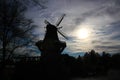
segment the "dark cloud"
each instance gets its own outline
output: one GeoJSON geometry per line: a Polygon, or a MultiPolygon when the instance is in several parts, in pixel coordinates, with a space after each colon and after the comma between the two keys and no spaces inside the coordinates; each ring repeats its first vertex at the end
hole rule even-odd
{"type": "Polygon", "coordinates": [[[120,45],[107,46],[97,45],[96,44],[95,48],[108,49],[120,49],[120,45]]]}
{"type": "Polygon", "coordinates": [[[99,44],[100,42],[101,45],[105,44],[109,44],[112,43],[108,41],[106,42],[105,42],[101,40],[94,40],[93,39],[92,44],[99,44]]]}
{"type": "MultiPolygon", "coordinates": [[[[120,39],[120,17],[119,19],[120,13],[120,0],[49,0],[46,5],[49,7],[41,11],[33,10],[30,12],[34,13],[30,16],[37,17],[39,16],[41,18],[36,18],[34,19],[36,22],[40,27],[45,26],[44,21],[44,19],[46,19],[52,23],[54,24],[61,15],[63,13],[67,14],[61,25],[64,26],[62,30],[64,32],[69,36],[70,43],[69,41],[67,42],[69,50],[72,48],[71,52],[77,50],[77,52],[82,51],[83,51],[84,48],[88,49],[88,50],[92,48],[98,48],[102,51],[104,47],[105,50],[114,49],[119,50],[120,48],[120,43],[118,43],[120,39]],[[85,42],[85,40],[77,40],[76,35],[78,34],[73,34],[74,30],[80,29],[81,25],[83,26],[81,27],[87,28],[92,30],[90,34],[93,35],[88,38],[90,39],[85,42]],[[87,48],[83,46],[91,47],[89,48],[87,48]],[[88,27],[85,26],[87,25],[88,27]]],[[[45,34],[43,34],[45,30],[42,30],[45,28],[41,28],[35,31],[40,34],[40,37],[44,35],[45,34]]]]}
{"type": "Polygon", "coordinates": [[[120,40],[120,34],[114,36],[112,36],[111,39],[116,40],[120,40]]]}
{"type": "Polygon", "coordinates": [[[120,31],[120,21],[115,22],[110,24],[111,25],[109,31],[110,32],[119,32],[120,34],[119,29],[120,31]]]}
{"type": "Polygon", "coordinates": [[[110,24],[109,28],[106,28],[109,30],[105,30],[107,31],[103,34],[108,35],[109,35],[111,40],[120,40],[120,21],[116,21],[118,22],[112,23],[110,24]]]}

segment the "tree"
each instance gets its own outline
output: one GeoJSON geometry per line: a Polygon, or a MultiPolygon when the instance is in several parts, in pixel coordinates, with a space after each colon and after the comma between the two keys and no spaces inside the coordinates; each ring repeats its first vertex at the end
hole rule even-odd
{"type": "MultiPolygon", "coordinates": [[[[37,26],[33,25],[33,21],[31,19],[27,19],[24,14],[25,14],[25,12],[27,9],[27,7],[23,1],[19,0],[0,0],[0,48],[1,48],[0,50],[2,50],[3,66],[4,64],[4,63],[8,54],[6,53],[10,53],[9,57],[17,48],[22,47],[28,45],[30,44],[28,43],[31,43],[34,37],[35,36],[30,35],[32,34],[33,27],[34,28],[37,26]]],[[[26,1],[28,0],[23,0],[26,1]]]]}

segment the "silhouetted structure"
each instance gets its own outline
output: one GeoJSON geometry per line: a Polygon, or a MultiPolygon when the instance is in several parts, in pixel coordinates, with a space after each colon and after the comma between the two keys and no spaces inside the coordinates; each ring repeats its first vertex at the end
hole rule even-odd
{"type": "Polygon", "coordinates": [[[57,21],[59,22],[55,25],[50,24],[48,21],[45,21],[46,25],[47,23],[46,29],[46,33],[44,39],[37,42],[36,44],[39,49],[41,52],[41,56],[45,58],[50,58],[51,56],[51,58],[59,56],[62,51],[63,51],[66,46],[66,43],[62,41],[59,40],[57,32],[59,32],[62,36],[66,38],[59,30],[60,29],[56,27],[59,26],[60,23],[63,19],[65,15],[63,15],[60,20],[61,21],[57,21]]]}
{"type": "Polygon", "coordinates": [[[62,33],[58,30],[62,27],[56,27],[59,26],[59,25],[63,19],[65,15],[66,14],[62,15],[62,16],[56,25],[53,25],[51,24],[47,21],[44,22],[47,24],[46,29],[46,33],[44,39],[37,42],[36,45],[39,49],[41,52],[41,59],[40,59],[41,61],[42,71],[41,71],[43,76],[46,76],[43,78],[46,78],[47,76],[47,78],[56,80],[56,76],[58,79],[58,77],[60,78],[67,77],[67,70],[66,72],[67,68],[62,64],[62,60],[61,53],[64,49],[66,47],[66,43],[62,41],[59,40],[57,32],[61,34],[64,38],[66,38],[63,33],[62,33]]]}

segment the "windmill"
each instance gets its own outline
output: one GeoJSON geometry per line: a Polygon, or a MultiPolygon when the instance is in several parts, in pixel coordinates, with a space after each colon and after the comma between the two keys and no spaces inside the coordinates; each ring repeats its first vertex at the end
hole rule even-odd
{"type": "Polygon", "coordinates": [[[56,24],[54,25],[52,24],[46,20],[45,19],[46,29],[46,33],[44,39],[37,42],[36,45],[39,49],[41,52],[41,56],[47,57],[45,56],[49,57],[47,56],[55,56],[60,55],[60,54],[64,49],[66,46],[66,42],[62,41],[60,41],[58,37],[58,33],[60,33],[60,35],[62,35],[65,39],[69,39],[59,30],[63,27],[59,27],[60,24],[65,16],[65,14],[63,14],[58,20],[56,24]]]}

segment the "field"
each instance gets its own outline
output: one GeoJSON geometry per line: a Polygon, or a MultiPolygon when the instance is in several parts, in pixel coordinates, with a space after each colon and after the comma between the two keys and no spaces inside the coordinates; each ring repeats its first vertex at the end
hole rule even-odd
{"type": "Polygon", "coordinates": [[[107,76],[96,77],[84,78],[75,78],[71,80],[120,80],[120,71],[116,70],[111,70],[109,71],[107,76]]]}

